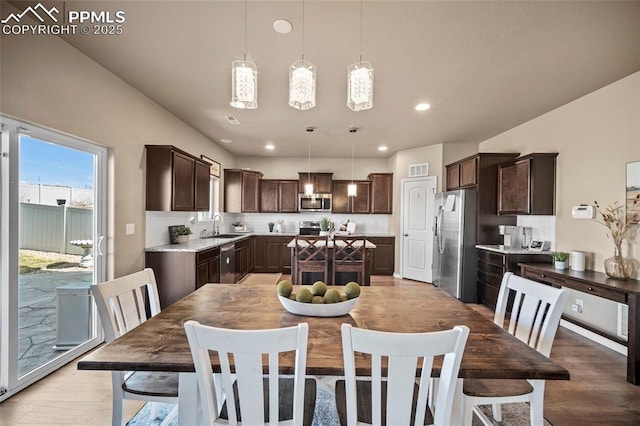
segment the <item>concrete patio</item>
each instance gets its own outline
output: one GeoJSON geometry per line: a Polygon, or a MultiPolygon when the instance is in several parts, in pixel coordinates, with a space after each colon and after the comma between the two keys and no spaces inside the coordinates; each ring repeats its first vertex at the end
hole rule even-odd
{"type": "Polygon", "coordinates": [[[21,376],[63,354],[65,350],[55,350],[57,331],[57,297],[56,288],[67,284],[90,284],[92,280],[93,269],[73,267],[60,269],[45,270],[19,276],[19,324],[18,337],[19,341],[18,356],[18,371],[21,376]]]}

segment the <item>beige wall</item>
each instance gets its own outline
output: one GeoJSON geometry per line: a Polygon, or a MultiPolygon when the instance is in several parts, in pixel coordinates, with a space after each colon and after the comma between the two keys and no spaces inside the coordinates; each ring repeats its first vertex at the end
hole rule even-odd
{"type": "MultiPolygon", "coordinates": [[[[518,151],[522,154],[537,152],[558,152],[556,195],[556,244],[559,251],[581,250],[594,253],[594,262],[590,268],[603,272],[603,259],[612,255],[613,246],[606,236],[606,229],[594,221],[571,219],[571,207],[583,203],[593,204],[595,199],[604,206],[616,200],[622,203],[625,199],[625,177],[626,163],[640,160],[640,71],[630,76],[486,141],[480,144],[480,152],[518,151]]],[[[638,260],[640,256],[640,241],[626,246],[626,253],[638,260]]]]}
{"type": "MultiPolygon", "coordinates": [[[[591,220],[575,220],[571,218],[571,207],[583,203],[593,204],[594,200],[605,206],[614,201],[625,202],[625,175],[626,163],[640,160],[640,71],[630,76],[583,97],[480,144],[480,152],[518,151],[523,154],[534,152],[558,152],[556,195],[556,247],[558,251],[578,250],[591,253],[591,261],[587,268],[603,271],[603,259],[613,255],[613,246],[606,236],[606,228],[591,220]]],[[[615,333],[616,305],[598,298],[586,297],[580,293],[571,293],[569,300],[572,304],[578,296],[585,301],[585,313],[579,318],[615,333]]],[[[639,277],[640,236],[625,247],[625,253],[636,260],[635,278],[639,277]]],[[[569,309],[564,310],[571,315],[569,309]]]]}
{"type": "Polygon", "coordinates": [[[429,176],[436,176],[438,188],[441,187],[443,164],[443,144],[434,145],[396,152],[389,159],[391,170],[394,174],[393,195],[393,213],[389,221],[389,233],[396,236],[395,259],[395,265],[394,270],[396,274],[401,274],[401,268],[402,264],[400,256],[401,250],[401,244],[402,192],[402,179],[409,177],[409,166],[414,164],[429,163],[429,176]]]}
{"type": "MultiPolygon", "coordinates": [[[[223,167],[233,167],[234,159],[230,154],[121,80],[55,36],[3,36],[1,40],[0,77],[1,97],[0,112],[12,117],[80,137],[109,148],[112,178],[109,184],[110,204],[108,245],[110,265],[109,276],[120,276],[141,269],[144,265],[145,229],[144,144],[171,144],[198,156],[203,154],[220,162],[223,167]],[[126,223],[133,223],[137,226],[135,235],[125,235],[126,223]]],[[[2,17],[9,12],[3,7],[2,17]]]]}
{"type": "MultiPolygon", "coordinates": [[[[257,157],[236,157],[236,167],[241,168],[246,168],[259,171],[263,173],[265,179],[298,179],[298,172],[307,172],[309,169],[309,158],[281,157],[274,155],[273,158],[257,157]]],[[[348,180],[352,178],[352,167],[351,158],[330,158],[314,157],[312,153],[310,171],[313,172],[333,172],[333,179],[344,180],[348,180]]],[[[359,159],[355,158],[353,162],[353,180],[366,180],[369,173],[385,173],[390,171],[388,159],[384,158],[381,159],[377,158],[359,159]]]]}

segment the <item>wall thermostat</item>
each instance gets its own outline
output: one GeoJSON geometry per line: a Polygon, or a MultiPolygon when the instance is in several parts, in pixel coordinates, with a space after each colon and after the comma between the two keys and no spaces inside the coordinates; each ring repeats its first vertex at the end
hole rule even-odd
{"type": "Polygon", "coordinates": [[[593,219],[595,216],[595,208],[591,205],[581,204],[572,208],[572,217],[575,219],[593,219]]]}
{"type": "Polygon", "coordinates": [[[529,250],[534,251],[539,251],[539,252],[548,250],[549,248],[549,242],[547,241],[536,240],[532,240],[529,246],[529,250]]]}

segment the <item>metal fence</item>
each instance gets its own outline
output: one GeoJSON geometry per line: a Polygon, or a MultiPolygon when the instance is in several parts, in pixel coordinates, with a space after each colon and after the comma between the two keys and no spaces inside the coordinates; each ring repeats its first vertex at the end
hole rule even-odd
{"type": "Polygon", "coordinates": [[[62,206],[55,206],[25,203],[20,203],[20,249],[26,249],[79,255],[83,254],[83,249],[70,244],[71,240],[92,239],[93,231],[93,209],[62,206]]]}

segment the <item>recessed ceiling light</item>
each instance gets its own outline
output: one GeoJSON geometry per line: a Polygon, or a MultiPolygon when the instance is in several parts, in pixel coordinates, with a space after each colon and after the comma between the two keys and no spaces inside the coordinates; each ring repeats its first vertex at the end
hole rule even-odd
{"type": "Polygon", "coordinates": [[[387,151],[388,148],[385,146],[381,146],[377,148],[379,149],[377,150],[382,151],[387,151]]]}
{"type": "Polygon", "coordinates": [[[220,142],[223,143],[228,144],[232,142],[232,140],[228,139],[221,139],[220,142]]]}
{"type": "Polygon", "coordinates": [[[266,146],[265,144],[265,149],[270,150],[274,150],[275,148],[276,147],[272,144],[267,144],[266,146]]]}
{"type": "Polygon", "coordinates": [[[417,111],[425,111],[431,108],[430,104],[426,103],[422,103],[418,104],[413,108],[417,111]]]}
{"type": "Polygon", "coordinates": [[[292,24],[288,21],[283,19],[278,19],[273,22],[273,27],[275,31],[281,34],[287,34],[291,32],[293,27],[292,28],[292,24]]]}

